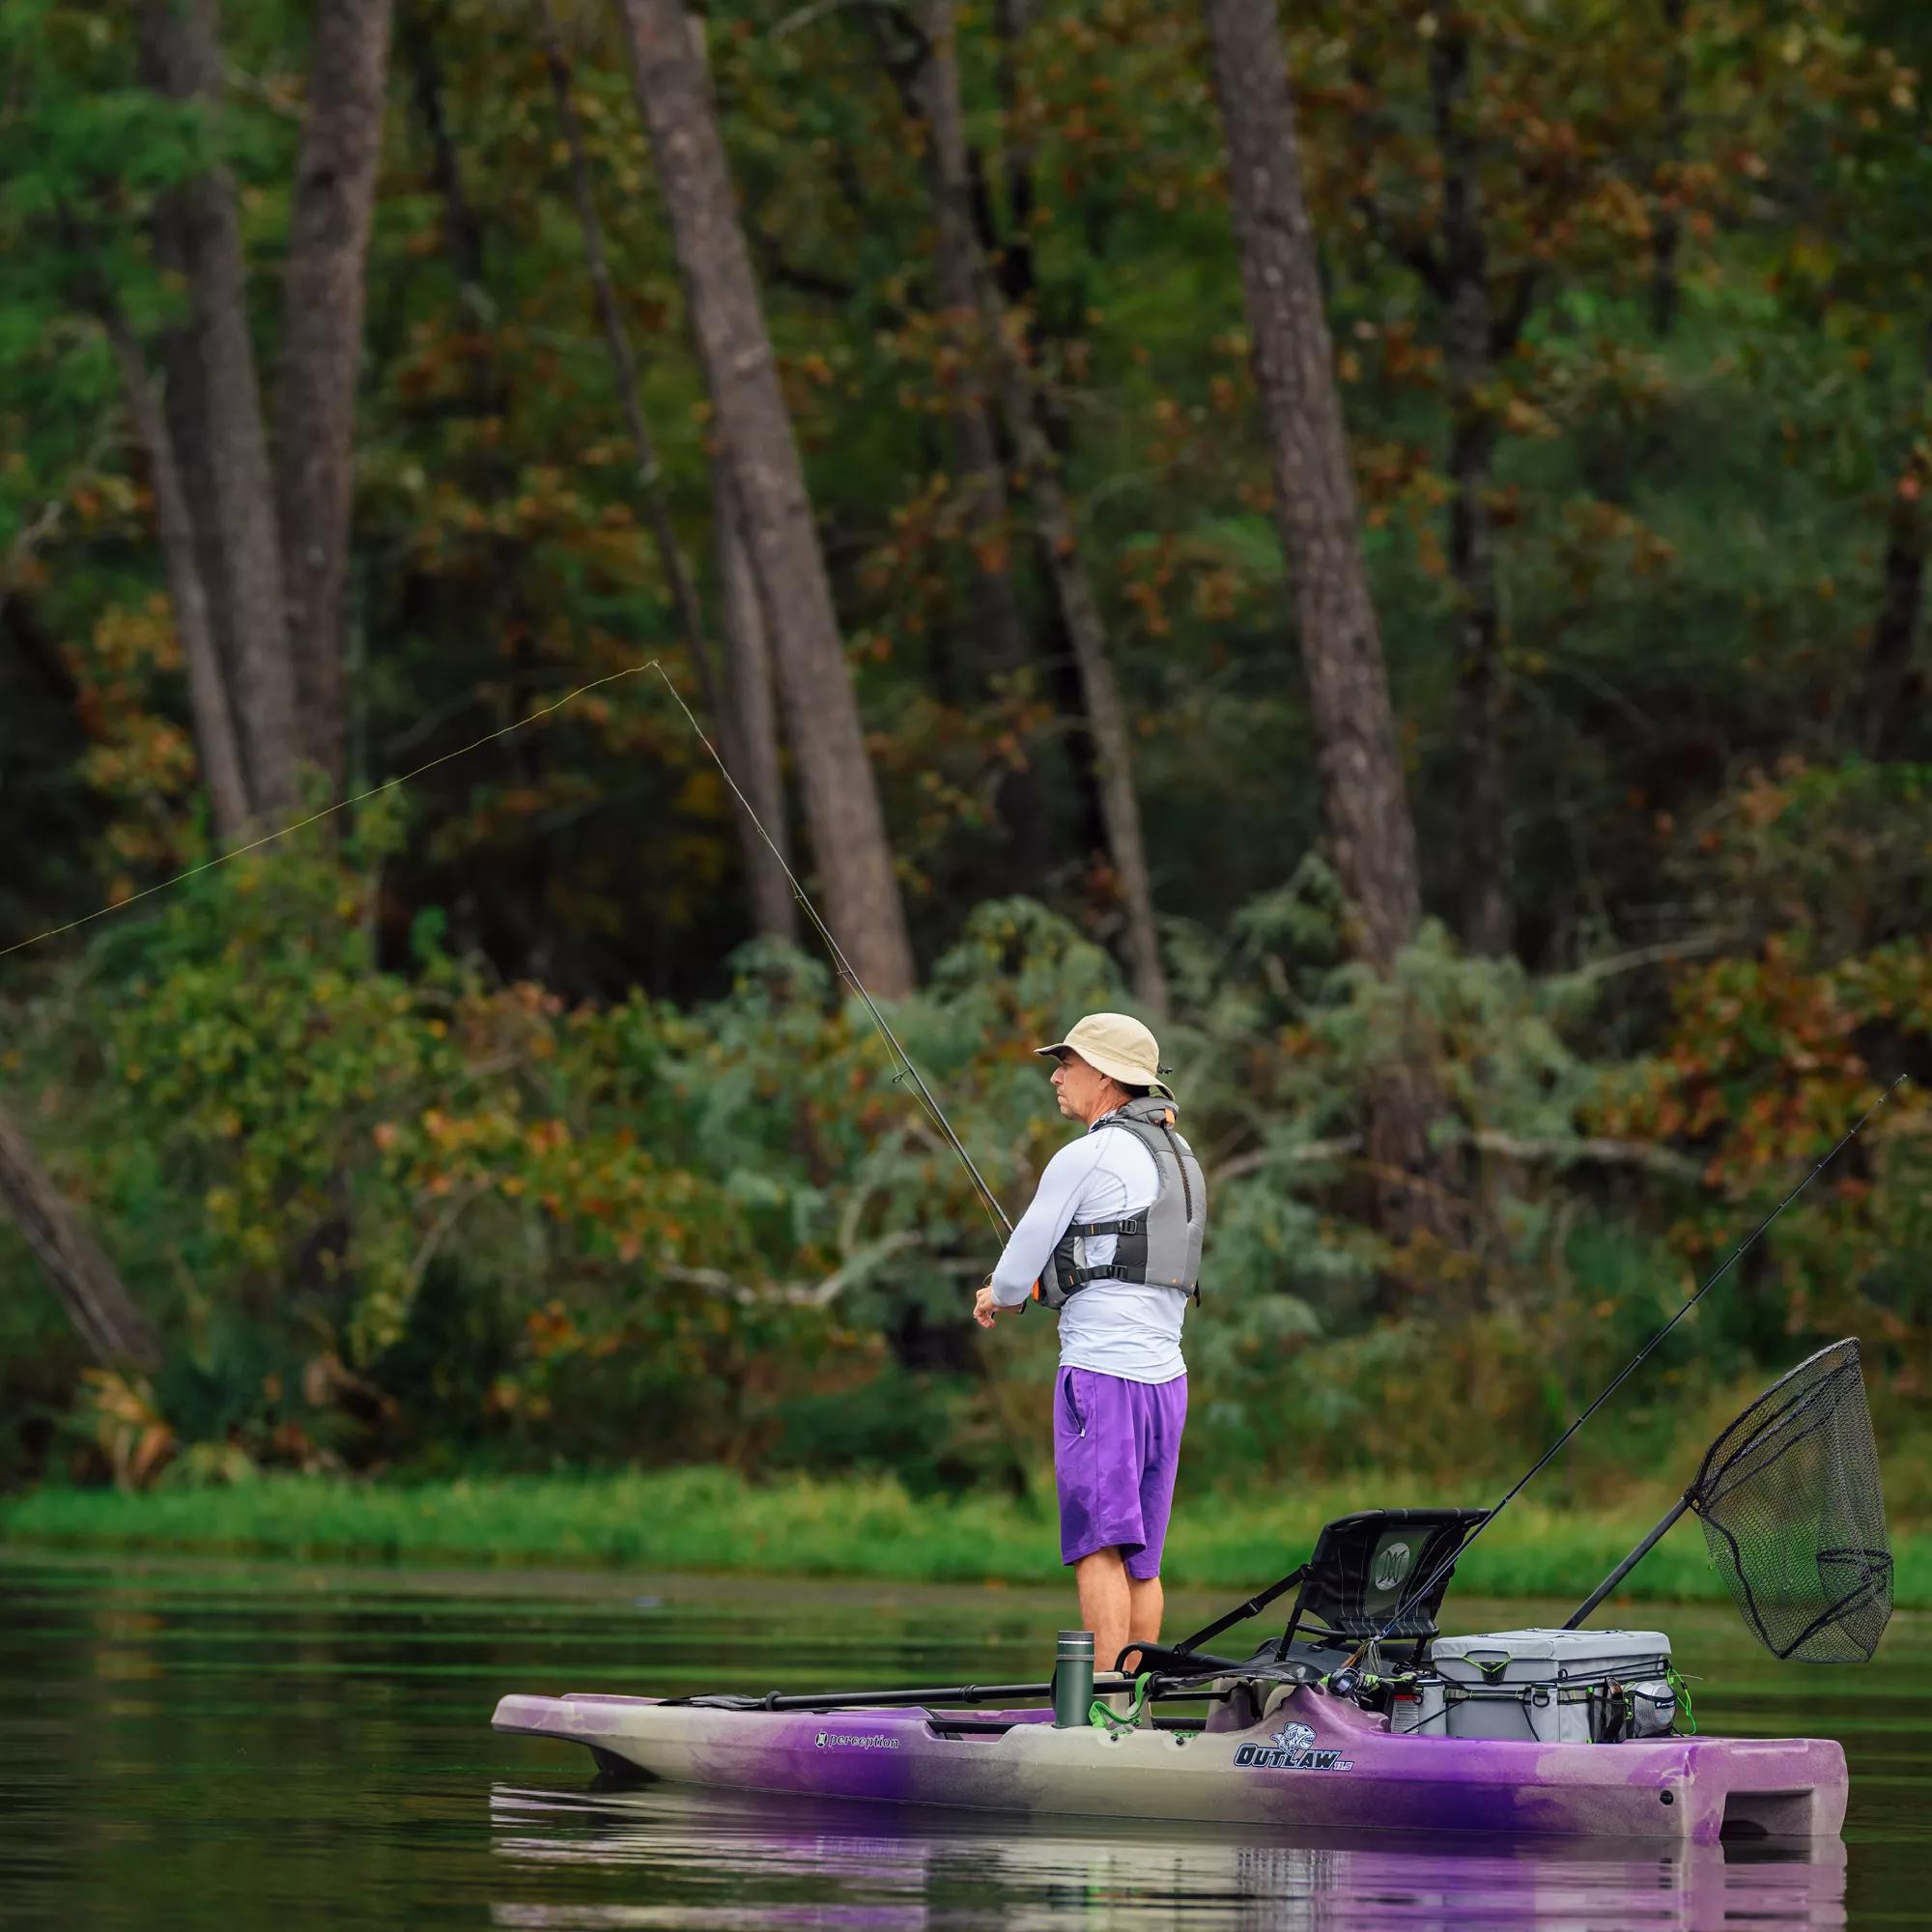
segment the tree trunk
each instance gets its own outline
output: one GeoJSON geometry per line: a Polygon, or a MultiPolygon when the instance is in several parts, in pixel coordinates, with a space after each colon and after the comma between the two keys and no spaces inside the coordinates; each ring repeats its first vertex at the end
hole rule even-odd
{"type": "Polygon", "coordinates": [[[1043,435],[1036,426],[1022,445],[1057,597],[1080,676],[1086,718],[1092,739],[1103,818],[1123,918],[1130,982],[1139,1000],[1156,1019],[1168,1012],[1168,991],[1160,956],[1133,769],[1132,739],[1110,658],[1105,632],[1078,545],[1078,533],[1071,505],[1061,484],[1043,435]]]}
{"type": "MultiPolygon", "coordinates": [[[[1030,25],[1032,0],[993,0],[997,48],[996,85],[1002,112],[1003,139],[1002,169],[1007,201],[1007,238],[1001,252],[1002,285],[1009,302],[1018,302],[1031,293],[1034,284],[1033,217],[1036,204],[1032,146],[1020,130],[1019,49],[1030,25]]],[[[991,245],[994,227],[989,217],[981,230],[982,242],[991,245]]]]}
{"type": "MultiPolygon", "coordinates": [[[[1293,582],[1326,821],[1337,875],[1353,911],[1352,946],[1360,957],[1385,975],[1416,930],[1421,911],[1414,831],[1406,795],[1385,668],[1360,548],[1354,490],[1275,13],[1271,0],[1205,0],[1217,92],[1229,149],[1231,199],[1257,384],[1269,440],[1277,523],[1293,582]]],[[[1445,1226],[1447,1202],[1426,1130],[1438,1101],[1420,1053],[1391,1067],[1365,1097],[1369,1152],[1382,1225],[1398,1236],[1445,1226]]]]}
{"type": "MultiPolygon", "coordinates": [[[[239,655],[226,570],[219,537],[215,487],[204,432],[208,408],[202,361],[190,330],[184,326],[170,330],[159,345],[161,404],[165,430],[188,527],[194,575],[227,701],[246,802],[245,817],[253,814],[238,705],[237,668],[239,655]]],[[[157,203],[155,218],[155,249],[161,268],[185,281],[188,273],[188,253],[179,198],[168,197],[157,203]]],[[[111,293],[96,306],[106,314],[112,308],[111,293]]]]}
{"type": "Polygon", "coordinates": [[[70,710],[80,700],[80,689],[32,609],[17,591],[0,593],[0,636],[15,646],[55,701],[70,710]]]}
{"type": "Polygon", "coordinates": [[[294,192],[284,295],[284,328],[277,420],[277,508],[287,624],[303,753],[339,789],[345,773],[346,736],[343,697],[344,593],[350,529],[356,380],[361,356],[368,242],[380,156],[393,0],[323,0],[317,11],[307,110],[294,192]]]}
{"type": "Polygon", "coordinates": [[[588,156],[574,100],[571,70],[557,23],[554,0],[539,0],[544,53],[571,168],[573,196],[584,243],[586,267],[637,466],[638,485],[674,611],[684,636],[700,690],[721,732],[726,731],[720,679],[713,662],[696,586],[669,518],[653,440],[642,407],[636,355],[619,309],[596,204],[588,156]]]}
{"type": "Polygon", "coordinates": [[[724,456],[713,464],[714,518],[725,655],[722,672],[713,658],[696,591],[669,516],[654,441],[643,410],[635,351],[620,311],[595,200],[588,155],[575,104],[570,68],[553,0],[540,0],[545,57],[571,166],[573,193],[584,244],[588,273],[637,465],[638,484],[668,591],[707,709],[715,722],[721,757],[765,830],[754,824],[734,799],[726,804],[739,838],[754,929],[760,936],[796,940],[796,903],[784,868],[790,863],[766,632],[724,456]]]}
{"type": "Polygon", "coordinates": [[[1338,874],[1360,922],[1358,951],[1384,971],[1417,929],[1420,904],[1413,828],[1406,797],[1383,660],[1360,550],[1354,490],[1274,10],[1267,0],[1205,0],[1228,147],[1231,194],[1259,391],[1270,442],[1277,521],[1293,575],[1324,796],[1338,874]]]}
{"type": "Polygon", "coordinates": [[[159,1365],[160,1350],[153,1331],[89,1231],[59,1191],[13,1117],[0,1107],[0,1208],[18,1228],[73,1323],[98,1361],[106,1366],[127,1362],[149,1371],[159,1365]]]}
{"type": "Polygon", "coordinates": [[[200,766],[210,792],[216,839],[224,848],[241,841],[250,820],[249,800],[228,688],[200,571],[195,533],[167,422],[138,347],[119,314],[109,312],[104,321],[117,358],[135,434],[147,460],[175,627],[186,672],[190,711],[200,766]]]}
{"type": "Polygon", "coordinates": [[[1509,952],[1512,938],[1507,835],[1507,790],[1503,731],[1505,688],[1489,490],[1497,435],[1490,397],[1497,378],[1489,292],[1489,267],[1476,155],[1463,115],[1470,62],[1469,40],[1459,28],[1443,26],[1431,43],[1430,66],[1434,118],[1442,169],[1442,248],[1445,358],[1451,424],[1449,564],[1456,588],[1463,809],[1460,842],[1463,870],[1463,933],[1471,951],[1497,956],[1509,952]]]}
{"type": "Polygon", "coordinates": [[[465,301],[474,310],[493,315],[495,307],[488,294],[484,240],[481,226],[464,185],[459,156],[444,109],[442,70],[431,28],[435,25],[424,10],[405,10],[400,32],[400,50],[410,71],[412,99],[430,145],[430,177],[443,205],[444,244],[464,285],[465,301]]]}
{"type": "Polygon", "coordinates": [[[772,840],[770,846],[744,811],[734,809],[755,928],[761,936],[796,941],[798,907],[785,869],[791,864],[766,621],[744,531],[743,514],[734,497],[730,462],[721,450],[713,464],[714,529],[722,624],[726,649],[719,716],[724,754],[732,777],[772,840]]]}
{"type": "Polygon", "coordinates": [[[924,20],[925,49],[915,93],[926,128],[925,157],[935,220],[934,273],[936,294],[959,355],[960,377],[953,420],[968,539],[974,550],[978,628],[983,658],[994,670],[1012,673],[1027,661],[1025,629],[1006,554],[1009,531],[1004,470],[993,423],[991,399],[981,376],[985,354],[979,325],[980,242],[974,227],[971,172],[963,124],[954,41],[953,0],[928,0],[924,20]]]}
{"type": "Polygon", "coordinates": [[[1882,600],[1867,654],[1862,700],[1864,749],[1872,759],[1889,760],[1900,757],[1910,718],[1906,689],[1924,596],[1927,545],[1926,489],[1932,489],[1932,469],[1920,463],[1900,473],[1892,496],[1883,570],[1882,600]]]}
{"type": "Polygon", "coordinates": [[[1652,331],[1661,339],[1672,334],[1678,313],[1680,291],[1679,256],[1682,229],[1679,200],[1687,132],[1685,104],[1688,60],[1685,33],[1686,0],[1662,0],[1662,71],[1657,139],[1662,156],[1652,185],[1650,303],[1652,331]]]}
{"type": "Polygon", "coordinates": [[[1004,300],[975,235],[955,62],[952,58],[951,0],[928,0],[925,28],[930,42],[923,93],[935,156],[933,180],[950,254],[970,279],[969,290],[1009,433],[1024,470],[1055,591],[1080,675],[1086,719],[1092,735],[1109,850],[1124,922],[1130,980],[1137,997],[1156,1018],[1165,1014],[1168,1005],[1133,771],[1132,740],[1112,666],[1105,630],[1082,555],[1076,516],[1060,478],[1058,460],[1041,424],[1041,399],[1023,347],[1013,340],[1004,300]]]}
{"type": "MultiPolygon", "coordinates": [[[[929,0],[924,23],[925,50],[914,95],[927,129],[925,152],[935,225],[934,272],[936,294],[954,341],[961,376],[952,420],[973,576],[971,616],[981,665],[995,679],[1015,680],[1032,656],[1012,573],[1010,510],[990,396],[980,375],[986,352],[979,324],[980,242],[974,222],[972,170],[962,121],[952,0],[929,0]]],[[[1037,772],[1030,761],[1005,774],[997,799],[1020,870],[1032,877],[1044,868],[1044,805],[1037,772]]]]}
{"type": "MultiPolygon", "coordinates": [[[[1921,409],[1911,426],[1907,454],[1894,482],[1889,512],[1880,608],[1867,651],[1862,696],[1862,740],[1868,756],[1886,761],[1903,756],[1914,706],[1907,701],[1908,681],[1923,604],[1928,543],[1927,493],[1932,491],[1932,414],[1921,409]]],[[[1926,396],[1932,396],[1932,367],[1928,368],[1926,396]]]]}
{"type": "MultiPolygon", "coordinates": [[[[257,816],[285,814],[296,803],[297,712],[270,471],[245,299],[245,283],[234,182],[218,165],[186,182],[170,196],[169,218],[179,238],[190,301],[183,350],[196,364],[196,393],[187,398],[197,418],[177,428],[177,450],[191,436],[206,460],[210,519],[204,549],[215,558],[214,574],[203,573],[212,608],[219,602],[232,627],[237,715],[252,810],[257,816]]],[[[217,109],[222,72],[214,0],[148,0],[142,18],[144,60],[153,85],[169,99],[217,109]]]]}
{"type": "Polygon", "coordinates": [[[802,469],[732,193],[725,155],[712,109],[707,76],[680,0],[625,0],[642,112],[648,128],[710,397],[728,456],[764,610],[774,621],[773,645],[815,858],[824,881],[831,923],[854,970],[875,994],[901,997],[916,983],[913,957],[870,762],[812,519],[802,469]]]}

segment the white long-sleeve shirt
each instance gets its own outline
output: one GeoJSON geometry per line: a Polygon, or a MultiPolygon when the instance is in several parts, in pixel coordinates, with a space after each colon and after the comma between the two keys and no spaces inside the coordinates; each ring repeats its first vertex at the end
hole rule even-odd
{"type": "MultiPolygon", "coordinates": [[[[1013,1231],[992,1276],[993,1298],[1002,1307],[1017,1307],[1027,1299],[1069,1224],[1122,1218],[1151,1207],[1160,1186],[1157,1163],[1133,1132],[1100,1128],[1096,1122],[1085,1137],[1061,1149],[1048,1163],[1034,1198],[1013,1231]]],[[[1172,1288],[1102,1279],[1080,1290],[1060,1310],[1061,1364],[1148,1383],[1164,1382],[1186,1373],[1179,1341],[1187,1297],[1172,1288]]],[[[1116,1236],[1078,1237],[1077,1258],[1081,1266],[1102,1265],[1114,1259],[1116,1236]]]]}

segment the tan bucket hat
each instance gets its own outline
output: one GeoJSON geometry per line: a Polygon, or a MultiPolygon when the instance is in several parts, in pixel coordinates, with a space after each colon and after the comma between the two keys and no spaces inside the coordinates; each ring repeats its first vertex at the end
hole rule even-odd
{"type": "Polygon", "coordinates": [[[1175,1096],[1160,1075],[1157,1041],[1149,1028],[1130,1015],[1101,1011],[1083,1016],[1060,1042],[1035,1049],[1039,1055],[1056,1058],[1071,1049],[1101,1072],[1126,1086],[1147,1087],[1172,1100],[1175,1096]]]}

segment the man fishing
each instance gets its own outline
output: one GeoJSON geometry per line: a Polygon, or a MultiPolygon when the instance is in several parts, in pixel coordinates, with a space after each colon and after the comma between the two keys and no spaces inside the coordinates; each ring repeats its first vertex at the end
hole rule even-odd
{"type": "Polygon", "coordinates": [[[1176,1107],[1160,1073],[1155,1037],[1127,1014],[1096,1013],[1084,1016],[1061,1042],[1036,1050],[1057,1063],[1051,1077],[1060,1111],[1088,1131],[1056,1153],[973,1308],[982,1328],[1035,1297],[1060,1312],[1061,1353],[1054,1393],[1054,1436],[1063,1562],[1075,1570],[1082,1622],[1094,1633],[1096,1666],[1109,1670],[1127,1644],[1158,1640],[1163,1605],[1160,1566],[1186,1411],[1187,1384],[1179,1339],[1187,1301],[1195,1297],[1207,1203],[1201,1168],[1174,1125],[1176,1107]]]}

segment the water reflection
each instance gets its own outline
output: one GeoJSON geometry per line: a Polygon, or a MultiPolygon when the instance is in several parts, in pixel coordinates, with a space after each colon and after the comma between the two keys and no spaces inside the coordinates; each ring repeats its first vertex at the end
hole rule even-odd
{"type": "Polygon", "coordinates": [[[1829,1927],[1846,1924],[1846,1853],[1841,1841],[1707,1847],[1665,1845],[1329,1834],[1292,1844],[1243,1831],[985,1818],[701,1793],[665,1786],[640,1790],[544,1789],[497,1784],[491,1797],[495,1855],[530,1883],[504,1882],[492,1905],[493,1923],[514,1928],[816,1926],[912,1928],[998,1924],[1021,1928],[1101,1922],[1146,1928],[1536,1926],[1547,1932],[1621,1932],[1621,1928],[1706,1928],[1743,1921],[1829,1927]],[[587,1867],[628,1879],[626,1902],[543,1902],[556,1867],[587,1867]]]}

